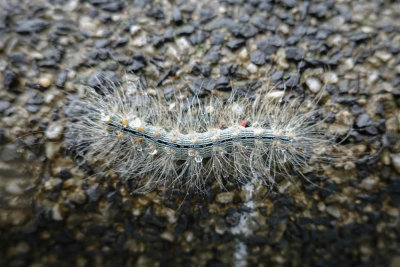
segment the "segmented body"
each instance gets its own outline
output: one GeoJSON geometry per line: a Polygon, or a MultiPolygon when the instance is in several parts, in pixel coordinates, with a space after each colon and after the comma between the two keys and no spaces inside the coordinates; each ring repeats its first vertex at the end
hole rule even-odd
{"type": "Polygon", "coordinates": [[[218,129],[202,133],[184,134],[167,132],[161,128],[153,126],[142,126],[135,128],[128,126],[116,121],[105,122],[105,124],[111,132],[121,132],[129,135],[135,138],[136,142],[143,142],[145,146],[149,147],[154,146],[155,154],[160,151],[168,151],[174,154],[177,160],[185,160],[189,157],[196,156],[200,159],[209,158],[214,154],[222,151],[227,152],[231,152],[235,146],[242,146],[249,149],[254,148],[255,146],[288,144],[293,141],[287,136],[277,133],[270,129],[256,128],[252,127],[234,126],[222,130],[218,129]]]}

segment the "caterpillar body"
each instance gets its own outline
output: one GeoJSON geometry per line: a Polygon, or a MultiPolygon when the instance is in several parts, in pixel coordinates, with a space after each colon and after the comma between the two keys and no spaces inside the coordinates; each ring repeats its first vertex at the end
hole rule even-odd
{"type": "Polygon", "coordinates": [[[85,97],[77,102],[84,110],[72,118],[68,126],[68,131],[76,139],[75,148],[78,153],[103,170],[113,170],[126,179],[134,179],[139,183],[135,192],[147,192],[158,186],[171,187],[184,186],[190,190],[201,191],[209,179],[215,179],[222,186],[225,180],[238,182],[257,181],[264,184],[273,185],[277,176],[294,177],[294,173],[301,173],[301,169],[308,165],[314,149],[332,143],[318,128],[314,120],[315,109],[300,112],[300,108],[289,101],[283,101],[284,91],[268,89],[250,97],[239,97],[233,93],[225,100],[212,95],[206,103],[197,96],[182,100],[178,98],[166,100],[161,93],[144,88],[138,80],[127,82],[126,87],[109,83],[97,88],[87,88],[85,97]]]}

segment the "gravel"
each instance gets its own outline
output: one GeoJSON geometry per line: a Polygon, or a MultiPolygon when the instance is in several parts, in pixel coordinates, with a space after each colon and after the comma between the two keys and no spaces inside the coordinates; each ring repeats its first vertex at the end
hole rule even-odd
{"type": "Polygon", "coordinates": [[[89,0],[51,1],[10,0],[3,3],[0,13],[0,173],[0,241],[0,266],[100,265],[175,266],[189,265],[204,266],[277,266],[397,266],[399,261],[400,152],[400,45],[400,4],[396,1],[257,1],[118,1],[89,0]],[[315,169],[305,170],[305,179],[276,178],[276,188],[255,185],[252,192],[247,186],[226,181],[224,188],[219,188],[213,179],[209,179],[202,195],[189,194],[177,188],[165,191],[161,188],[144,195],[131,194],[140,180],[99,171],[89,158],[74,153],[71,144],[81,145],[79,135],[68,133],[68,120],[85,111],[79,100],[84,94],[86,84],[96,89],[108,80],[118,84],[133,73],[148,87],[150,95],[156,90],[164,93],[166,99],[199,97],[205,101],[211,93],[223,97],[233,91],[238,96],[252,97],[273,85],[271,97],[285,94],[285,101],[304,104],[305,112],[313,112],[318,120],[325,119],[320,125],[327,138],[334,138],[344,151],[338,161],[322,160],[315,169]]]}

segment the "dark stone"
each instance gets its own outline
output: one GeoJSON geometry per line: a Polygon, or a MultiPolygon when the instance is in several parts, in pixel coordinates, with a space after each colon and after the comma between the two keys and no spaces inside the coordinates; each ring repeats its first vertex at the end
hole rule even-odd
{"type": "Polygon", "coordinates": [[[244,80],[248,79],[249,75],[249,71],[241,67],[238,67],[238,68],[235,73],[234,77],[240,79],[244,80]]]}
{"type": "Polygon", "coordinates": [[[173,8],[173,14],[172,12],[173,21],[177,24],[181,24],[183,21],[182,13],[181,12],[179,8],[179,7],[174,5],[173,8]]]}
{"type": "Polygon", "coordinates": [[[173,86],[169,85],[163,88],[164,99],[169,100],[174,96],[175,92],[175,88],[173,86]]]}
{"type": "Polygon", "coordinates": [[[69,170],[70,169],[64,168],[59,172],[58,176],[60,176],[58,177],[64,180],[66,180],[72,178],[73,176],[69,170]]]}
{"type": "Polygon", "coordinates": [[[128,43],[129,39],[128,37],[123,37],[119,39],[114,42],[112,46],[114,48],[122,47],[126,45],[128,43]]]}
{"type": "Polygon", "coordinates": [[[275,209],[273,213],[270,216],[267,221],[267,224],[272,225],[276,225],[283,222],[287,220],[289,216],[289,210],[285,207],[284,207],[280,209],[275,209]]]}
{"type": "Polygon", "coordinates": [[[296,6],[297,5],[297,1],[295,0],[282,0],[282,4],[287,7],[290,8],[292,8],[296,6]]]}
{"type": "Polygon", "coordinates": [[[340,14],[341,16],[345,18],[346,21],[350,21],[352,18],[352,13],[349,7],[345,5],[336,5],[335,8],[340,14]]]}
{"type": "Polygon", "coordinates": [[[210,9],[200,9],[200,24],[204,24],[207,23],[212,20],[215,16],[215,11],[210,9]]]}
{"type": "Polygon", "coordinates": [[[268,29],[268,24],[264,17],[261,16],[251,17],[250,23],[251,23],[261,31],[267,31],[268,29]]]}
{"type": "Polygon", "coordinates": [[[200,78],[193,81],[193,82],[188,85],[190,92],[194,95],[201,96],[205,94],[205,90],[210,91],[212,91],[216,86],[216,82],[214,79],[204,78],[200,78]]]}
{"type": "Polygon", "coordinates": [[[0,100],[0,113],[2,113],[10,107],[11,105],[9,102],[0,100]]]}
{"type": "Polygon", "coordinates": [[[211,73],[211,67],[205,64],[203,64],[196,62],[192,69],[192,74],[196,75],[200,75],[201,74],[205,77],[209,77],[211,73]]]}
{"type": "Polygon", "coordinates": [[[351,114],[355,115],[355,116],[363,113],[364,112],[365,112],[364,108],[363,108],[357,104],[354,104],[351,108],[351,114]]]}
{"type": "Polygon", "coordinates": [[[355,31],[357,32],[351,32],[345,35],[349,38],[350,41],[358,42],[362,42],[370,38],[370,36],[366,33],[359,31],[355,31]]]}
{"type": "Polygon", "coordinates": [[[211,45],[213,46],[218,45],[222,45],[224,43],[225,35],[226,34],[222,33],[214,32],[213,34],[212,32],[211,39],[211,45]]]}
{"type": "Polygon", "coordinates": [[[40,67],[52,68],[56,68],[58,65],[58,64],[55,60],[49,59],[43,59],[45,60],[41,60],[36,64],[40,67]]]}
{"type": "Polygon", "coordinates": [[[199,30],[198,31],[190,35],[189,39],[192,44],[192,45],[203,44],[206,39],[206,36],[204,32],[205,31],[199,30]]]}
{"type": "Polygon", "coordinates": [[[266,62],[266,57],[264,53],[260,50],[256,50],[250,54],[250,61],[255,64],[255,65],[260,66],[264,65],[266,62]]]}
{"type": "Polygon", "coordinates": [[[189,35],[193,33],[195,29],[195,27],[191,25],[186,25],[176,30],[175,34],[179,36],[184,35],[189,35]]]}
{"type": "Polygon", "coordinates": [[[58,63],[60,63],[63,57],[64,53],[64,51],[59,49],[48,49],[43,52],[44,59],[39,61],[38,64],[38,66],[43,67],[58,67],[58,63]]]}
{"type": "Polygon", "coordinates": [[[107,84],[119,84],[121,83],[121,79],[119,75],[112,71],[106,71],[102,72],[98,71],[91,75],[88,80],[88,86],[92,87],[93,88],[98,89],[102,87],[107,86],[107,84]]]}
{"type": "Polygon", "coordinates": [[[311,36],[316,34],[318,30],[316,27],[313,27],[309,26],[308,28],[307,26],[306,35],[311,36]]]}
{"type": "Polygon", "coordinates": [[[390,201],[392,205],[396,207],[400,207],[400,177],[394,177],[388,184],[386,188],[386,191],[389,193],[390,197],[390,201]]]}
{"type": "Polygon", "coordinates": [[[246,43],[245,39],[239,38],[237,39],[235,39],[228,42],[226,44],[227,47],[232,50],[235,50],[241,47],[246,43]]]}
{"type": "Polygon", "coordinates": [[[103,188],[99,185],[92,185],[94,186],[90,186],[85,192],[88,196],[90,202],[97,202],[102,195],[103,193],[103,188]]]}
{"type": "Polygon", "coordinates": [[[280,36],[276,34],[274,35],[272,35],[268,37],[267,42],[272,45],[276,47],[281,47],[285,45],[285,40],[280,36]]]}
{"type": "Polygon", "coordinates": [[[230,227],[233,227],[239,224],[241,215],[239,215],[241,214],[232,208],[229,208],[225,216],[225,220],[226,224],[230,227]]]}
{"type": "Polygon", "coordinates": [[[139,52],[135,52],[132,57],[135,60],[137,60],[143,63],[146,63],[146,59],[145,55],[139,52]]]}
{"type": "Polygon", "coordinates": [[[13,71],[8,69],[4,71],[3,76],[3,84],[5,88],[10,88],[16,86],[18,82],[18,75],[13,71]]]}
{"type": "Polygon", "coordinates": [[[370,116],[368,114],[364,113],[357,117],[357,118],[355,123],[358,128],[364,128],[372,125],[372,121],[370,116]]]}
{"type": "Polygon", "coordinates": [[[165,14],[161,6],[161,5],[158,4],[153,6],[152,7],[147,13],[146,11],[146,16],[151,17],[155,19],[159,19],[160,20],[165,19],[165,14]]]}
{"type": "Polygon", "coordinates": [[[58,87],[63,88],[65,83],[67,79],[68,71],[66,70],[62,70],[64,71],[60,71],[57,75],[55,85],[58,87]]]}
{"type": "Polygon", "coordinates": [[[207,30],[211,31],[222,28],[226,28],[231,32],[235,30],[238,30],[239,26],[235,21],[230,18],[224,17],[226,18],[218,18],[207,27],[206,26],[207,30]]]}
{"type": "Polygon", "coordinates": [[[101,39],[95,42],[97,43],[95,44],[96,48],[104,48],[110,45],[111,43],[112,42],[108,39],[102,38],[104,39],[101,39]]]}
{"type": "Polygon", "coordinates": [[[164,43],[167,40],[164,37],[160,36],[153,36],[152,42],[155,47],[161,47],[164,43]]]}
{"type": "Polygon", "coordinates": [[[7,11],[5,10],[0,13],[0,29],[5,29],[9,27],[10,17],[10,13],[7,11]]]}
{"type": "Polygon", "coordinates": [[[56,31],[55,29],[56,34],[61,36],[65,36],[72,33],[76,31],[75,26],[72,24],[65,21],[61,22],[63,23],[57,23],[56,26],[56,31]]]}
{"type": "Polygon", "coordinates": [[[336,102],[341,104],[350,105],[356,103],[356,102],[358,99],[357,97],[353,96],[342,96],[344,97],[339,97],[335,98],[336,102]]]}
{"type": "MultiPolygon", "coordinates": [[[[127,55],[126,54],[113,52],[113,53],[110,54],[111,59],[115,61],[124,65],[129,65],[133,63],[133,59],[127,55]]],[[[114,62],[110,63],[107,63],[107,65],[106,69],[109,70],[116,71],[118,68],[118,64],[114,64],[116,63],[114,62]],[[116,65],[116,68],[115,66],[110,69],[110,65],[116,65]]]]}
{"type": "Polygon", "coordinates": [[[26,63],[26,55],[23,53],[18,52],[14,52],[10,54],[9,59],[11,63],[17,65],[21,65],[26,63]]]}
{"type": "Polygon", "coordinates": [[[169,78],[167,77],[174,77],[176,73],[179,69],[179,67],[175,65],[172,66],[172,67],[163,73],[158,83],[157,82],[157,86],[159,86],[167,79],[169,78]]]}
{"type": "Polygon", "coordinates": [[[35,90],[29,90],[27,93],[29,97],[27,103],[29,105],[39,105],[39,106],[43,104],[44,102],[44,100],[42,96],[35,90]]]}
{"type": "Polygon", "coordinates": [[[163,219],[156,216],[152,210],[150,209],[152,208],[148,208],[145,213],[140,219],[140,224],[143,226],[148,226],[148,225],[157,227],[158,228],[163,228],[163,227],[165,223],[163,219]]]}
{"type": "Polygon", "coordinates": [[[165,31],[164,36],[164,41],[166,42],[170,42],[174,40],[174,29],[172,27],[168,27],[165,31]]]}
{"type": "Polygon", "coordinates": [[[343,94],[348,92],[350,88],[349,87],[348,81],[347,80],[343,80],[339,82],[339,91],[342,95],[343,94]]]}
{"type": "Polygon", "coordinates": [[[384,147],[389,147],[389,148],[394,146],[397,140],[397,133],[394,131],[393,131],[389,130],[391,131],[386,131],[382,138],[382,142],[384,147]]]}
{"type": "Polygon", "coordinates": [[[327,39],[328,35],[329,37],[330,31],[322,29],[320,29],[319,31],[318,29],[317,35],[314,37],[319,40],[323,40],[327,39]]]}
{"type": "Polygon", "coordinates": [[[294,73],[296,74],[291,75],[287,81],[286,79],[285,85],[290,88],[294,87],[298,85],[300,81],[300,74],[298,73],[294,73]]]}
{"type": "Polygon", "coordinates": [[[238,66],[237,64],[227,63],[229,64],[222,65],[220,68],[220,74],[224,76],[233,76],[236,72],[238,68],[238,66]]]}
{"type": "Polygon", "coordinates": [[[284,71],[278,70],[274,72],[271,76],[272,81],[276,83],[282,79],[284,74],[284,71]]]}
{"type": "Polygon", "coordinates": [[[325,117],[324,121],[328,123],[333,123],[335,121],[336,117],[334,113],[331,112],[325,117]]]}
{"type": "Polygon", "coordinates": [[[276,52],[277,48],[274,46],[265,41],[259,41],[257,44],[258,49],[264,52],[265,55],[270,55],[276,52]]]}
{"type": "Polygon", "coordinates": [[[125,68],[127,72],[133,72],[133,73],[143,69],[145,66],[145,64],[141,63],[143,62],[137,60],[133,60],[132,64],[129,65],[125,68]]]}
{"type": "Polygon", "coordinates": [[[177,224],[175,228],[175,235],[176,237],[179,236],[187,229],[188,225],[188,220],[186,215],[185,214],[181,214],[178,219],[177,224]]]}
{"type": "Polygon", "coordinates": [[[292,35],[301,37],[305,35],[307,31],[307,28],[306,27],[302,25],[298,25],[297,27],[293,29],[292,34],[292,35]]]}
{"type": "Polygon", "coordinates": [[[309,11],[310,13],[318,18],[324,18],[326,15],[328,10],[328,6],[326,2],[325,4],[324,2],[316,5],[314,5],[312,6],[309,11]]]}
{"type": "MultiPolygon", "coordinates": [[[[242,11],[244,14],[251,15],[255,13],[255,10],[253,6],[249,3],[245,2],[245,4],[243,6],[242,11]]],[[[246,22],[248,21],[248,17],[247,16],[243,17],[247,19],[246,22]]],[[[242,21],[243,21],[241,17],[240,19],[242,21]]]]}
{"type": "Polygon", "coordinates": [[[221,56],[219,52],[215,49],[211,49],[205,54],[204,59],[204,60],[212,64],[216,64],[220,60],[221,56]]]}
{"type": "Polygon", "coordinates": [[[8,162],[19,159],[20,158],[20,154],[18,152],[18,147],[16,144],[8,143],[4,146],[0,147],[0,160],[6,162],[8,162]]]}
{"type": "Polygon", "coordinates": [[[388,184],[386,188],[386,191],[390,193],[399,193],[400,195],[400,177],[394,177],[388,184]]]}
{"type": "Polygon", "coordinates": [[[3,145],[7,143],[7,138],[5,136],[5,129],[0,129],[0,145],[3,145]]]}
{"type": "Polygon", "coordinates": [[[112,16],[110,14],[106,13],[101,13],[99,16],[99,20],[104,24],[106,24],[112,22],[112,16]]]}
{"type": "Polygon", "coordinates": [[[26,108],[29,112],[34,113],[38,112],[40,108],[40,106],[36,105],[27,105],[26,108]]]}
{"type": "MultiPolygon", "coordinates": [[[[151,57],[149,61],[150,63],[156,67],[159,72],[163,72],[165,71],[163,67],[161,66],[160,66],[159,62],[162,62],[166,61],[162,58],[156,57],[151,57]]],[[[164,78],[165,80],[165,77],[164,78]]]]}
{"type": "Polygon", "coordinates": [[[45,20],[41,19],[24,19],[16,21],[15,27],[15,31],[18,33],[25,34],[36,32],[40,32],[46,28],[49,24],[50,23],[45,20]]]}
{"type": "Polygon", "coordinates": [[[319,59],[313,58],[305,58],[304,60],[307,64],[312,66],[315,67],[320,67],[318,66],[324,67],[328,66],[335,67],[337,64],[338,66],[338,60],[340,59],[332,58],[328,60],[319,59]]]}
{"type": "Polygon", "coordinates": [[[101,48],[97,50],[98,55],[98,59],[99,59],[103,61],[109,58],[109,50],[107,49],[101,49],[101,48]]]}
{"type": "Polygon", "coordinates": [[[337,91],[338,93],[338,87],[336,85],[330,84],[326,86],[326,90],[330,95],[331,93],[331,95],[336,93],[337,91]]]}
{"type": "Polygon", "coordinates": [[[228,91],[232,89],[231,85],[230,78],[226,76],[220,76],[215,82],[215,89],[221,90],[224,91],[228,91]]]}
{"type": "Polygon", "coordinates": [[[287,59],[298,61],[303,59],[305,56],[305,52],[301,49],[297,47],[289,47],[285,49],[285,54],[287,59]]]}
{"type": "Polygon", "coordinates": [[[247,24],[243,26],[242,26],[239,31],[239,35],[245,38],[250,38],[254,36],[258,33],[258,30],[254,27],[248,24],[247,24]]]}
{"type": "Polygon", "coordinates": [[[379,133],[377,127],[373,125],[369,125],[371,126],[367,126],[365,129],[365,132],[370,135],[374,136],[378,134],[379,133]]]}
{"type": "Polygon", "coordinates": [[[117,1],[109,2],[105,1],[105,2],[100,4],[99,6],[102,10],[112,12],[116,12],[120,11],[123,7],[122,3],[117,1]]]}
{"type": "Polygon", "coordinates": [[[300,36],[292,35],[287,38],[286,43],[287,45],[292,46],[299,42],[302,37],[300,36]]]}
{"type": "Polygon", "coordinates": [[[246,83],[247,87],[247,89],[253,91],[261,87],[262,86],[262,82],[258,80],[256,81],[250,81],[246,83]]]}

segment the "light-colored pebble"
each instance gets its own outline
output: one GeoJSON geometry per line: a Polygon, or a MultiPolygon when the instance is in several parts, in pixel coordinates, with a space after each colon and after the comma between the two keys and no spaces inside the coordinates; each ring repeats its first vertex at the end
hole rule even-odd
{"type": "Polygon", "coordinates": [[[398,154],[391,154],[392,165],[396,171],[400,174],[400,153],[396,153],[398,154]]]}
{"type": "Polygon", "coordinates": [[[327,213],[337,219],[339,219],[341,215],[341,213],[338,207],[334,206],[328,206],[326,209],[327,213]]]}
{"type": "Polygon", "coordinates": [[[232,202],[234,194],[231,192],[222,192],[224,193],[219,193],[216,197],[217,202],[224,204],[226,204],[232,202]]]}
{"type": "Polygon", "coordinates": [[[256,65],[252,63],[249,63],[246,68],[250,73],[253,73],[251,74],[257,73],[258,69],[256,65]]]}
{"type": "Polygon", "coordinates": [[[337,74],[333,72],[328,72],[326,73],[325,73],[323,77],[324,83],[330,84],[334,84],[338,82],[339,79],[338,78],[337,74]]]}
{"type": "Polygon", "coordinates": [[[53,81],[52,77],[50,76],[44,76],[39,78],[38,83],[44,88],[46,88],[50,87],[53,81]]]}
{"type": "Polygon", "coordinates": [[[48,127],[45,132],[45,136],[49,139],[52,140],[56,140],[60,138],[64,130],[64,126],[62,124],[55,122],[57,123],[51,123],[48,127]]]}
{"type": "Polygon", "coordinates": [[[320,81],[316,78],[313,78],[311,77],[306,79],[306,83],[311,92],[315,93],[319,92],[322,86],[320,81]]]}

